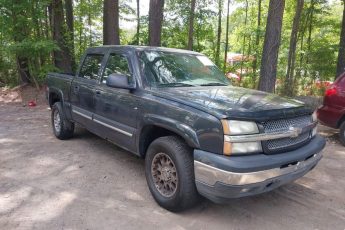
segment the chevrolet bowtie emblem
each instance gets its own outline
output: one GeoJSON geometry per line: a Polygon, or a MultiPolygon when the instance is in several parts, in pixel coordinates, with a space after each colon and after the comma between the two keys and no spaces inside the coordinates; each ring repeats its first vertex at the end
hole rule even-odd
{"type": "Polygon", "coordinates": [[[292,137],[297,137],[301,134],[303,129],[302,128],[290,126],[289,129],[289,131],[292,131],[292,137]]]}

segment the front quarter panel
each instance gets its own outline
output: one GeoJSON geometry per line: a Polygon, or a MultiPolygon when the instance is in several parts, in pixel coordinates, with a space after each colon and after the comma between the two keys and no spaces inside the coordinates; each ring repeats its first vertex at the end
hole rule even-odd
{"type": "Polygon", "coordinates": [[[169,130],[176,133],[185,139],[189,146],[206,151],[222,154],[223,148],[223,133],[220,121],[214,116],[182,104],[158,97],[146,92],[141,95],[142,101],[139,114],[142,114],[138,120],[138,132],[147,125],[155,125],[169,130]]]}

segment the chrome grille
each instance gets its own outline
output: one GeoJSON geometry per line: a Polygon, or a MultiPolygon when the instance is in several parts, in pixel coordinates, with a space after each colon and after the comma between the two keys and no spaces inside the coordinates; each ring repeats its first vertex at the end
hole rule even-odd
{"type": "MultiPolygon", "coordinates": [[[[270,140],[262,142],[264,152],[270,154],[280,152],[283,150],[287,151],[298,147],[302,145],[310,140],[310,131],[298,135],[298,137],[292,137],[270,140]]],[[[288,131],[290,127],[302,127],[306,126],[312,122],[310,115],[301,116],[293,118],[274,120],[261,123],[265,133],[281,132],[288,131]]]]}

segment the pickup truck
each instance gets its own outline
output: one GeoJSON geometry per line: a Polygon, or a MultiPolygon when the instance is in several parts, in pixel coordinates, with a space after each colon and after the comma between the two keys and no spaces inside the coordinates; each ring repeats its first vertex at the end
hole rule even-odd
{"type": "Polygon", "coordinates": [[[145,175],[149,189],[157,203],[168,210],[177,211],[189,208],[197,203],[201,195],[215,202],[225,202],[230,199],[264,193],[301,177],[314,168],[322,157],[325,140],[317,134],[317,121],[316,114],[302,103],[298,101],[263,92],[232,86],[222,72],[203,54],[184,50],[154,47],[128,46],[103,46],[88,49],[81,60],[81,64],[75,76],[50,72],[47,77],[47,96],[51,111],[52,130],[57,138],[63,140],[72,137],[76,123],[99,136],[145,159],[145,175]]]}

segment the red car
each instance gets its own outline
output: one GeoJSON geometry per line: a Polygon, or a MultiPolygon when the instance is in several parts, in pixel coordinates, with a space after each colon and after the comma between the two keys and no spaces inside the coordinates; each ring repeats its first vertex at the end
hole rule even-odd
{"type": "Polygon", "coordinates": [[[340,135],[339,133],[341,143],[345,146],[345,73],[343,73],[333,84],[329,86],[325,93],[323,105],[318,110],[318,118],[321,123],[325,125],[336,129],[340,129],[340,135]]]}

